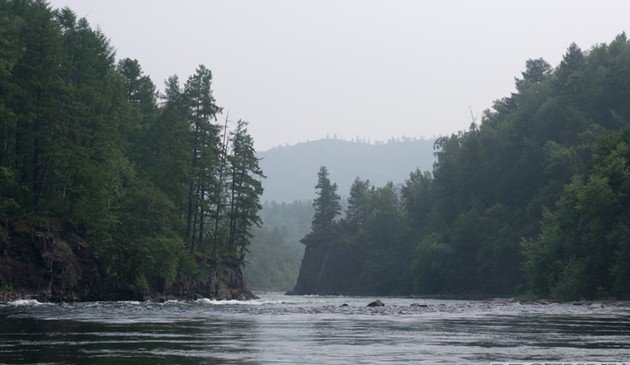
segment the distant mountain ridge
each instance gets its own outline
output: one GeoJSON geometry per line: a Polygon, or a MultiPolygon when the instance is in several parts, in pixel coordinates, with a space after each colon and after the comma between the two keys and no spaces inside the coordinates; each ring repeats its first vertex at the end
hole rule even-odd
{"type": "Polygon", "coordinates": [[[371,143],[348,141],[338,139],[327,138],[319,140],[278,147],[257,153],[261,160],[260,165],[267,177],[263,182],[265,190],[262,199],[266,201],[289,202],[297,200],[311,200],[315,193],[316,174],[320,166],[328,167],[332,181],[338,184],[340,196],[346,196],[353,181],[357,176],[369,180],[375,185],[382,185],[390,181],[394,183],[403,183],[408,177],[410,172],[418,168],[422,170],[431,170],[435,159],[433,152],[434,139],[392,139],[387,142],[371,143]]]}

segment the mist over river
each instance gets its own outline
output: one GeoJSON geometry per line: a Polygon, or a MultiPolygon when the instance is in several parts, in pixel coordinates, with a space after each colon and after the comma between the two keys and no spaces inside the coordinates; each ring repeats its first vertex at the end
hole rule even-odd
{"type": "Polygon", "coordinates": [[[287,296],[277,293],[258,293],[260,299],[246,302],[200,300],[192,302],[100,302],[65,304],[44,304],[33,301],[17,301],[0,307],[0,364],[42,363],[51,364],[86,363],[148,364],[163,363],[189,364],[328,363],[485,363],[507,361],[630,361],[630,305],[626,303],[604,303],[550,304],[522,303],[506,300],[471,301],[410,298],[380,298],[387,306],[370,308],[365,305],[377,298],[355,297],[287,296]]]}

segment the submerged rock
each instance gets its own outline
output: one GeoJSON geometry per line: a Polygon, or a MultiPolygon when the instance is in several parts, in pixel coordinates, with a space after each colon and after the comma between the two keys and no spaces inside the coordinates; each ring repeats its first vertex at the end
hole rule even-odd
{"type": "Polygon", "coordinates": [[[383,307],[386,305],[381,301],[379,299],[368,304],[367,307],[383,307]]]}
{"type": "Polygon", "coordinates": [[[413,303],[409,306],[415,307],[426,308],[429,306],[427,304],[417,303],[413,303]]]}

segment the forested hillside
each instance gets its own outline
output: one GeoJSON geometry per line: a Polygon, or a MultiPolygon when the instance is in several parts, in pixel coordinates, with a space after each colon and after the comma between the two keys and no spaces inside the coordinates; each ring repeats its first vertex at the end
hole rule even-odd
{"type": "Polygon", "coordinates": [[[286,292],[292,289],[295,284],[304,252],[304,246],[299,242],[309,230],[313,212],[312,201],[295,201],[291,203],[264,202],[260,214],[263,226],[252,230],[253,236],[243,273],[247,283],[253,290],[280,291],[286,292]]]}
{"type": "Polygon", "coordinates": [[[251,236],[251,228],[259,223],[262,172],[245,121],[218,120],[222,110],[213,97],[211,71],[202,65],[183,83],[175,74],[166,81],[163,93],[158,93],[154,84],[134,59],[116,60],[112,46],[106,36],[75,15],[70,9],[52,10],[45,1],[20,1],[0,0],[0,219],[0,287],[10,291],[30,291],[48,299],[99,299],[98,288],[108,287],[110,297],[141,297],[154,293],[182,296],[201,295],[222,297],[245,296],[240,270],[251,236]],[[35,272],[25,279],[27,265],[32,265],[35,272]]]}
{"type": "Polygon", "coordinates": [[[389,179],[401,184],[405,179],[409,170],[417,168],[429,169],[434,161],[432,140],[406,138],[390,140],[386,142],[370,143],[366,141],[346,141],[339,139],[326,138],[319,140],[274,148],[259,153],[261,166],[264,170],[266,177],[263,181],[265,192],[262,198],[265,202],[261,215],[263,227],[254,230],[254,235],[244,274],[249,285],[256,290],[272,290],[289,291],[295,285],[305,246],[298,241],[308,232],[313,211],[312,203],[315,193],[313,189],[316,170],[322,164],[329,166],[333,177],[341,187],[340,191],[347,191],[357,176],[368,177],[378,183],[384,183],[389,179]]]}
{"type": "Polygon", "coordinates": [[[542,59],[528,60],[523,74],[516,79],[516,92],[498,101],[484,114],[480,125],[472,124],[469,130],[438,139],[436,145],[437,162],[431,172],[413,171],[400,192],[390,184],[378,188],[367,180],[356,180],[350,190],[345,218],[339,219],[339,195],[326,170],[320,170],[315,213],[311,232],[303,239],[307,249],[295,293],[349,293],[483,295],[524,295],[562,299],[629,298],[630,294],[630,81],[630,45],[624,33],[608,44],[600,44],[585,52],[572,43],[558,66],[552,67],[542,59]],[[329,277],[336,278],[334,284],[327,284],[329,277]]]}
{"type": "Polygon", "coordinates": [[[376,184],[383,184],[387,182],[402,183],[410,171],[419,168],[423,170],[430,169],[435,160],[433,154],[433,139],[392,139],[386,142],[372,143],[328,138],[289,146],[276,147],[259,153],[260,164],[267,177],[263,182],[265,190],[263,200],[289,203],[298,200],[312,200],[315,196],[313,189],[313,184],[317,169],[323,165],[328,167],[331,175],[338,184],[342,192],[347,192],[353,181],[358,176],[369,179],[376,184]]]}

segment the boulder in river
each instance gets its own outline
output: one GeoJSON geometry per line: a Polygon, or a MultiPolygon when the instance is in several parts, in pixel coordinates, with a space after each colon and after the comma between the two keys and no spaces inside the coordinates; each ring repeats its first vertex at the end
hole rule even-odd
{"type": "Polygon", "coordinates": [[[386,305],[381,301],[379,299],[368,304],[367,307],[382,307],[386,305]]]}
{"type": "Polygon", "coordinates": [[[411,306],[414,307],[427,308],[428,306],[427,304],[419,303],[412,303],[411,306]]]}

